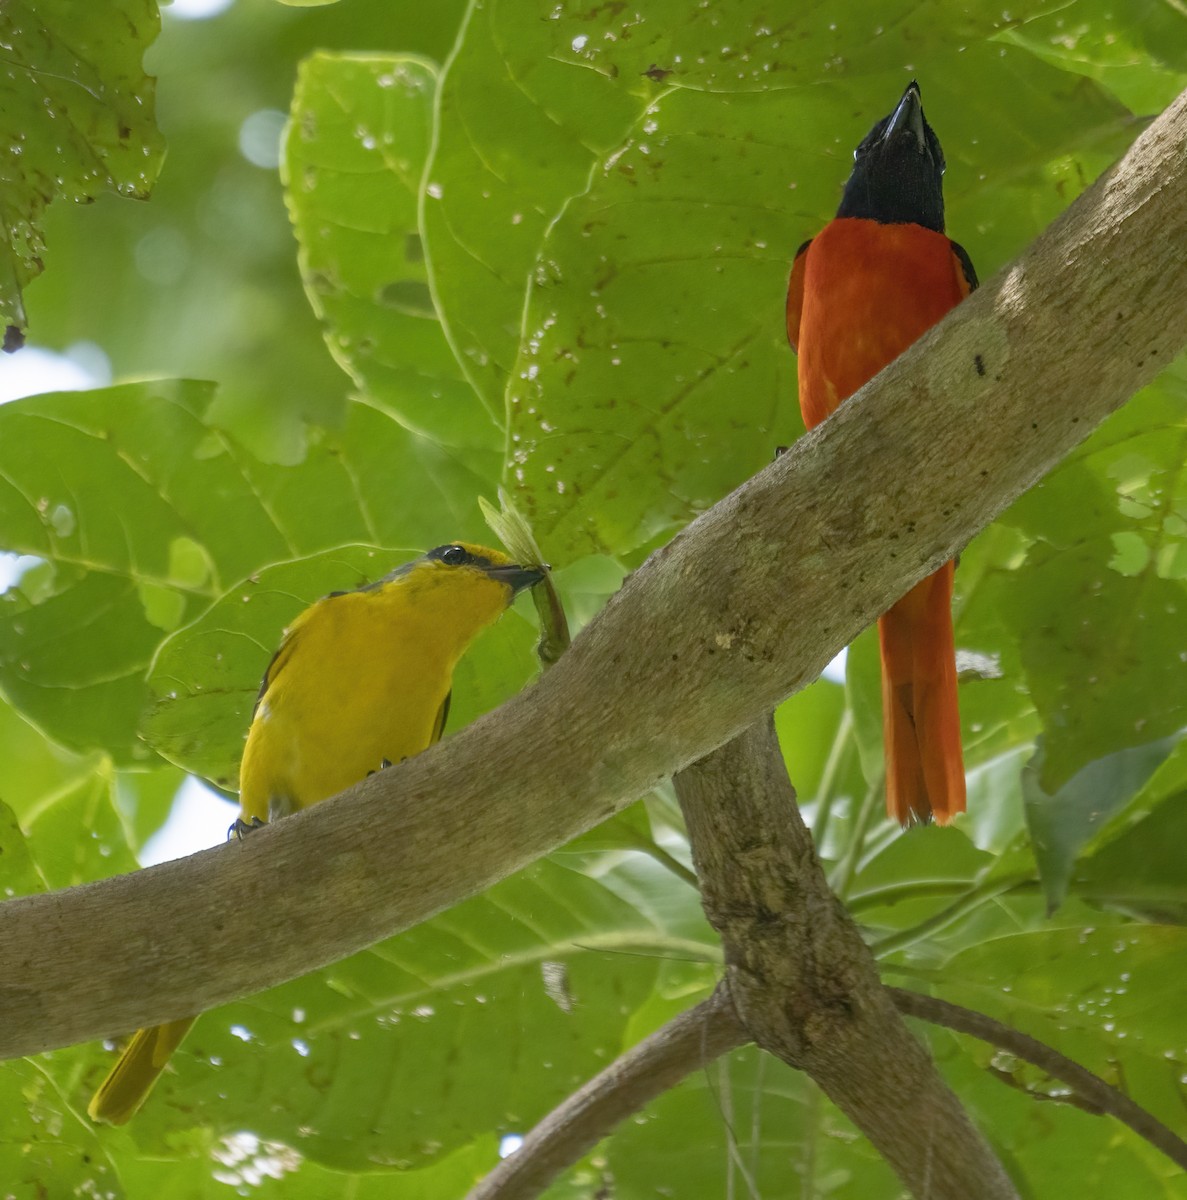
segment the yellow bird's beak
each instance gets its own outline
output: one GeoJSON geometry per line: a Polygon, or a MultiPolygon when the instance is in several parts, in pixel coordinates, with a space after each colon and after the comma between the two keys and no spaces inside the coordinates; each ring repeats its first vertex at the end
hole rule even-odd
{"type": "Polygon", "coordinates": [[[490,577],[511,587],[513,594],[533,586],[543,580],[548,569],[547,565],[536,567],[524,567],[517,564],[507,564],[505,565],[494,565],[483,568],[490,577]]]}

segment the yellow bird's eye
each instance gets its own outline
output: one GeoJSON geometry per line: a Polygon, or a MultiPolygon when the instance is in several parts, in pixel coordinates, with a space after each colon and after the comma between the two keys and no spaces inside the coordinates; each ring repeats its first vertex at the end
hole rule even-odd
{"type": "Polygon", "coordinates": [[[444,549],[440,556],[442,561],[448,565],[455,566],[463,565],[469,561],[471,557],[469,553],[460,545],[451,545],[444,549]]]}

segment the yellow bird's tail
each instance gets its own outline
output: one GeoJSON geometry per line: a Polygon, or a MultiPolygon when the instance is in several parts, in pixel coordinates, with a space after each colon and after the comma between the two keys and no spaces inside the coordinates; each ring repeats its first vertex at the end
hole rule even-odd
{"type": "Polygon", "coordinates": [[[92,1120],[116,1124],[126,1123],[137,1111],[158,1079],[170,1056],[180,1043],[196,1018],[190,1017],[158,1026],[139,1030],[134,1035],[93,1097],[87,1111],[92,1120]]]}

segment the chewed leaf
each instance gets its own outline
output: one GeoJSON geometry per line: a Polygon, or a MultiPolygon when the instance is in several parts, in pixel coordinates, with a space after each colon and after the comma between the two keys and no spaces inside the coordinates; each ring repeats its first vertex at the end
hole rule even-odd
{"type": "Polygon", "coordinates": [[[0,43],[4,48],[5,69],[0,87],[0,142],[5,162],[0,201],[0,321],[5,325],[4,350],[20,346],[26,319],[20,290],[42,270],[43,237],[40,222],[44,207],[56,198],[88,202],[107,190],[141,198],[148,194],[162,161],[164,146],[153,116],[154,81],[144,74],[140,59],[158,33],[160,18],[155,0],[89,0],[83,5],[64,0],[9,0],[0,7],[0,43]]]}

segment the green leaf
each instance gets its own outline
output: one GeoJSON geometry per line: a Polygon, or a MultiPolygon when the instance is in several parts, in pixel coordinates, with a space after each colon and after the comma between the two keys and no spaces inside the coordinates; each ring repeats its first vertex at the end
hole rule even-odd
{"type": "Polygon", "coordinates": [[[553,852],[552,857],[571,866],[578,865],[586,856],[603,854],[610,851],[631,850],[647,852],[655,844],[645,801],[639,800],[553,852]]]}
{"type": "Polygon", "coordinates": [[[45,891],[49,885],[36,865],[27,840],[18,823],[15,813],[6,804],[0,803],[0,888],[6,898],[45,891]]]}
{"type": "Polygon", "coordinates": [[[841,733],[840,727],[845,707],[845,687],[823,677],[815,683],[792,696],[776,710],[775,717],[780,744],[801,806],[811,802],[817,795],[829,758],[834,752],[833,740],[841,733]]]}
{"type": "Polygon", "coordinates": [[[975,883],[994,858],[973,846],[964,834],[953,828],[927,826],[910,832],[910,836],[897,836],[872,856],[855,877],[849,896],[849,905],[861,915],[862,921],[893,929],[906,928],[936,909],[936,896],[949,900],[975,883]]]}
{"type": "Polygon", "coordinates": [[[1041,746],[1022,774],[1027,820],[1049,908],[1053,912],[1064,900],[1078,853],[1100,828],[1139,792],[1175,747],[1176,741],[1169,738],[1110,754],[1088,764],[1052,794],[1045,791],[1042,785],[1044,750],[1041,746]]]}
{"type": "Polygon", "coordinates": [[[1021,567],[1031,541],[1014,529],[998,523],[988,527],[961,552],[955,576],[953,612],[959,684],[959,700],[966,765],[972,770],[978,764],[991,762],[1031,741],[1040,728],[1029,694],[1014,684],[1022,669],[1016,635],[1002,618],[1002,590],[1009,585],[1010,574],[1021,567]]]}
{"type": "Polygon", "coordinates": [[[870,627],[850,645],[846,659],[846,673],[845,684],[847,703],[853,714],[855,735],[863,774],[868,786],[881,783],[884,777],[881,690],[881,665],[877,627],[870,627]]]}
{"type": "Polygon", "coordinates": [[[934,66],[958,46],[967,52],[1011,23],[999,6],[982,0],[956,7],[937,0],[891,0],[874,10],[862,0],[809,0],[778,22],[746,0],[721,0],[710,8],[680,0],[660,0],[643,13],[604,5],[582,11],[554,11],[553,53],[561,60],[623,80],[628,89],[642,77],[672,88],[690,88],[723,95],[828,86],[852,87],[855,80],[885,72],[902,72],[906,63],[934,66]]]}
{"type": "Polygon", "coordinates": [[[190,381],[162,381],[75,393],[48,394],[6,405],[0,415],[4,477],[0,493],[0,531],[6,548],[69,567],[74,573],[103,572],[130,581],[210,592],[221,575],[243,573],[251,567],[260,548],[283,554],[287,543],[266,500],[230,461],[238,448],[203,421],[214,386],[190,381]],[[237,537],[228,536],[228,527],[237,527],[237,537]]]}
{"type": "Polygon", "coordinates": [[[854,1200],[897,1194],[893,1175],[868,1144],[803,1075],[751,1046],[708,1065],[656,1100],[639,1119],[621,1125],[604,1144],[604,1154],[617,1196],[786,1196],[794,1185],[808,1195],[854,1200]]]}
{"type": "Polygon", "coordinates": [[[573,68],[555,56],[562,12],[550,4],[511,4],[474,0],[442,79],[434,148],[427,171],[422,227],[433,287],[454,351],[491,413],[503,421],[505,385],[518,356],[525,289],[537,261],[544,232],[572,195],[583,191],[596,155],[618,144],[644,107],[644,95],[632,95],[602,72],[573,68]]]}
{"type": "Polygon", "coordinates": [[[0,226],[5,230],[0,250],[0,321],[5,325],[4,350],[15,349],[21,342],[26,319],[20,290],[42,270],[43,236],[39,220],[46,205],[56,198],[90,202],[106,190],[145,199],[162,161],[164,148],[153,118],[154,81],[144,74],[140,59],[159,31],[159,14],[155,0],[90,0],[82,6],[67,0],[8,0],[0,10],[0,42],[5,48],[6,70],[0,88],[0,138],[5,144],[5,167],[0,177],[0,226]]]}
{"type": "Polygon", "coordinates": [[[43,807],[47,799],[73,786],[82,777],[88,775],[100,765],[98,755],[82,758],[65,751],[45,738],[7,703],[0,703],[0,760],[6,764],[4,802],[10,805],[18,820],[25,823],[43,807]]]}
{"type": "Polygon", "coordinates": [[[154,770],[126,771],[116,772],[112,781],[113,801],[124,823],[125,836],[132,851],[138,855],[144,846],[169,820],[177,804],[179,791],[186,782],[185,774],[167,765],[154,770]]]}
{"type": "MultiPolygon", "coordinates": [[[[548,229],[528,297],[520,354],[508,392],[513,478],[547,554],[558,559],[598,550],[625,555],[670,534],[760,468],[802,429],[795,400],[795,365],[779,315],[793,249],[828,221],[847,168],[834,162],[834,175],[806,168],[819,153],[819,130],[852,127],[853,84],[783,93],[776,74],[768,91],[751,92],[750,71],[761,75],[772,48],[757,25],[731,45],[745,96],[674,86],[654,98],[628,136],[601,158],[584,192],[570,200],[548,229]]],[[[976,145],[978,174],[1044,174],[1053,160],[1079,163],[1084,145],[1103,138],[1112,148],[1133,133],[1121,108],[1086,79],[1074,82],[1024,53],[973,45],[958,58],[947,36],[934,34],[919,49],[939,55],[927,63],[927,92],[934,111],[970,115],[959,101],[969,69],[979,71],[991,88],[1027,101],[1011,116],[973,110],[982,120],[962,146],[976,145]],[[1029,132],[1026,154],[1019,156],[1018,126],[1029,132]]],[[[1047,211],[1032,211],[1007,232],[977,208],[980,187],[957,180],[953,228],[971,216],[982,240],[972,248],[992,265],[1067,204],[1055,186],[1042,189],[1047,211]]],[[[871,55],[893,62],[894,37],[875,43],[871,55]]],[[[601,64],[618,52],[593,39],[592,61],[601,64]]],[[[894,77],[884,83],[887,104],[902,82],[894,77]]],[[[638,89],[634,58],[623,86],[638,89]]],[[[868,128],[869,120],[850,134],[854,146],[868,128]]]]}
{"type": "Polygon", "coordinates": [[[165,1076],[131,1129],[144,1148],[162,1147],[182,1130],[206,1123],[219,1135],[246,1128],[326,1165],[352,1170],[423,1167],[484,1134],[525,1130],[562,1097],[621,1052],[628,1017],[650,994],[669,936],[597,882],[544,861],[429,922],[326,969],[252,999],[203,1016],[174,1059],[176,1073],[165,1076]]]}
{"type": "Polygon", "coordinates": [[[1066,1195],[1070,1184],[1082,1200],[1184,1200],[1183,1172],[1127,1127],[1110,1118],[1085,1111],[1066,1098],[1066,1089],[1019,1061],[976,1040],[929,1027],[932,1052],[943,1073],[978,1125],[989,1131],[994,1150],[1001,1156],[1016,1187],[1028,1198],[1066,1195]]]}
{"type": "Polygon", "coordinates": [[[1178,363],[1109,420],[1055,472],[1013,506],[1003,519],[1035,539],[1022,568],[1012,574],[1001,591],[1002,616],[1017,638],[1032,697],[1041,716],[1047,745],[1041,785],[1053,793],[1085,764],[1118,750],[1151,742],[1187,725],[1187,620],[1187,478],[1180,468],[1187,451],[1187,370],[1178,363]]]}
{"type": "Polygon", "coordinates": [[[444,1197],[462,1196],[498,1162],[498,1140],[491,1136],[483,1137],[447,1155],[430,1167],[396,1173],[378,1172],[346,1175],[305,1159],[281,1143],[261,1141],[253,1136],[232,1134],[209,1149],[213,1167],[201,1158],[176,1161],[124,1157],[118,1166],[125,1195],[133,1198],[157,1196],[177,1197],[186,1200],[227,1200],[229,1186],[250,1194],[253,1200],[322,1200],[348,1192],[350,1200],[440,1200],[444,1197]]]}
{"type": "Polygon", "coordinates": [[[1155,113],[1167,106],[1187,85],[1187,22],[1181,9],[1155,0],[1138,0],[1120,7],[1105,0],[1078,0],[1074,5],[1060,5],[1002,33],[1003,38],[1058,66],[1100,81],[1136,112],[1155,113]]]}
{"type": "Polygon", "coordinates": [[[312,305],[325,324],[328,347],[360,390],[418,433],[487,461],[491,485],[497,482],[502,445],[502,424],[492,420],[461,371],[437,319],[417,218],[421,182],[431,138],[438,70],[428,61],[408,56],[348,56],[317,54],[302,62],[286,141],[285,166],[288,206],[299,242],[302,276],[312,305]]]}
{"type": "Polygon", "coordinates": [[[1185,1132],[1179,1079],[1187,1063],[1182,1036],[1181,1008],[1177,988],[1165,986],[1165,981],[1180,978],[1187,965],[1187,929],[1132,925],[1125,928],[1086,928],[1028,932],[994,939],[956,953],[945,965],[941,993],[944,997],[972,1007],[1042,1040],[1116,1084],[1179,1133],[1185,1132]]]}
{"type": "MultiPolygon", "coordinates": [[[[1125,913],[1137,919],[1157,923],[1187,924],[1187,875],[1183,868],[1183,848],[1187,843],[1187,780],[1179,789],[1150,809],[1093,854],[1077,863],[1073,885],[1077,894],[1094,903],[1125,913]]],[[[1181,741],[1171,758],[1178,758],[1180,769],[1187,760],[1187,741],[1181,741]]]]}
{"type": "Polygon", "coordinates": [[[150,753],[136,733],[149,696],[144,677],[163,634],[191,620],[232,582],[265,565],[351,543],[432,546],[454,538],[480,540],[483,527],[475,500],[481,478],[446,448],[406,430],[392,416],[361,402],[351,403],[343,429],[319,435],[301,463],[286,467],[263,462],[210,422],[211,384],[169,381],[36,397],[0,408],[0,546],[44,558],[57,568],[49,583],[30,596],[13,589],[0,598],[0,688],[40,728],[73,750],[105,749],[119,764],[142,764],[150,753]]]}
{"type": "Polygon", "coordinates": [[[144,700],[143,675],[161,633],[144,615],[137,589],[129,580],[98,573],[76,575],[64,590],[33,606],[18,593],[8,592],[0,600],[0,680],[9,701],[41,729],[78,752],[100,747],[110,749],[124,764],[146,761],[149,752],[131,739],[144,700]]]}
{"type": "Polygon", "coordinates": [[[27,822],[29,849],[50,888],[62,888],[137,869],[138,864],[128,845],[122,818],[114,803],[109,779],[98,774],[82,778],[72,787],[56,795],[27,822]]]}
{"type": "Polygon", "coordinates": [[[81,760],[51,745],[6,705],[0,705],[0,756],[6,764],[5,795],[12,805],[0,804],[0,886],[9,897],[88,881],[135,868],[134,853],[168,816],[183,777],[174,769],[118,773],[97,756],[81,760]]]}
{"type": "Polygon", "coordinates": [[[6,1085],[0,1092],[0,1170],[4,1177],[6,1195],[18,1200],[37,1200],[52,1195],[106,1195],[113,1184],[113,1165],[96,1127],[68,1104],[54,1067],[56,1060],[72,1057],[69,1052],[40,1059],[11,1060],[4,1065],[6,1085]]]}

